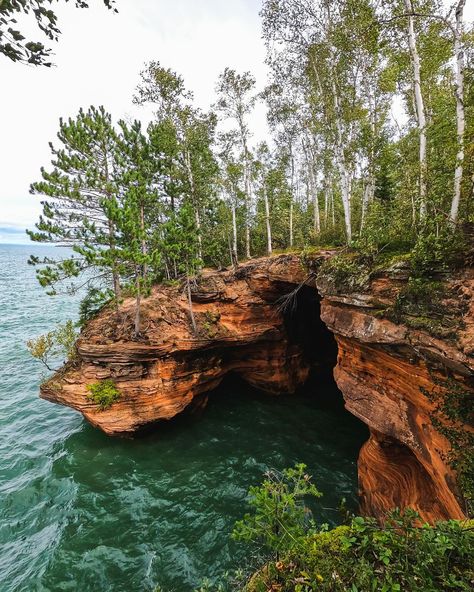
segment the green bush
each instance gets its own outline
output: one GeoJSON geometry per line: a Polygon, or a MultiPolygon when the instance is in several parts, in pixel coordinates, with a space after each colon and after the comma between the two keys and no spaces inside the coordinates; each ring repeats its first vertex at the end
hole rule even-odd
{"type": "Polygon", "coordinates": [[[412,264],[413,274],[417,276],[424,276],[429,275],[434,271],[446,271],[463,264],[464,255],[467,247],[465,239],[460,231],[444,226],[439,231],[435,228],[425,228],[419,235],[412,251],[412,256],[411,260],[412,264]]]}
{"type": "Polygon", "coordinates": [[[350,292],[364,290],[368,284],[370,276],[370,272],[373,262],[371,259],[354,251],[342,252],[326,260],[320,267],[318,275],[318,281],[325,281],[329,290],[336,292],[350,292]]]}
{"type": "Polygon", "coordinates": [[[34,358],[43,363],[46,368],[51,371],[55,371],[59,368],[53,368],[51,364],[64,360],[69,361],[73,360],[76,355],[76,344],[77,335],[75,331],[73,320],[69,320],[64,323],[59,323],[54,330],[33,339],[28,340],[26,344],[29,352],[34,358]]]}
{"type": "Polygon", "coordinates": [[[254,511],[237,524],[236,529],[239,539],[264,542],[270,553],[269,557],[252,576],[244,588],[245,592],[266,592],[271,589],[286,592],[422,592],[472,591],[474,581],[474,534],[471,523],[458,521],[439,522],[433,527],[422,523],[418,514],[412,510],[389,512],[382,527],[373,518],[353,517],[349,524],[329,530],[325,524],[317,529],[315,523],[303,520],[305,510],[300,504],[292,505],[307,494],[319,497],[319,493],[304,472],[304,465],[297,465],[284,481],[285,487],[266,478],[262,486],[251,489],[251,502],[254,511]],[[281,512],[282,506],[289,509],[287,514],[281,512]]]}
{"type": "Polygon", "coordinates": [[[97,288],[90,288],[85,297],[81,300],[79,310],[79,326],[82,327],[91,319],[97,315],[103,307],[110,303],[114,297],[113,291],[109,289],[101,290],[97,288]]]}
{"type": "Polygon", "coordinates": [[[87,398],[97,404],[102,411],[109,408],[117,401],[121,398],[121,393],[117,388],[114,382],[110,378],[102,381],[87,385],[88,395],[87,393],[87,398]]]}
{"type": "Polygon", "coordinates": [[[280,473],[276,471],[268,471],[265,475],[265,479],[262,485],[258,487],[251,487],[249,491],[249,503],[254,512],[245,515],[243,519],[236,523],[232,536],[237,540],[262,543],[269,551],[273,551],[277,554],[292,549],[305,534],[309,524],[308,519],[310,514],[308,508],[304,505],[303,500],[309,497],[317,498],[322,495],[311,481],[311,477],[306,472],[306,465],[298,464],[293,468],[286,469],[280,473]]]}

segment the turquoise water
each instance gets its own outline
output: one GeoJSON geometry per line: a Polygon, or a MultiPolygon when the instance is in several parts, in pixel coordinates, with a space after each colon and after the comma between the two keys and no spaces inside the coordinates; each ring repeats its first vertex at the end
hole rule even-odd
{"type": "Polygon", "coordinates": [[[271,398],[237,384],[226,384],[215,393],[203,415],[174,421],[158,432],[139,440],[114,440],[88,426],[76,412],[40,400],[37,395],[43,369],[26,353],[25,340],[52,328],[56,322],[75,317],[77,303],[67,298],[50,298],[41,291],[26,260],[29,253],[45,254],[49,248],[0,246],[0,592],[80,592],[126,592],[151,591],[159,584],[167,591],[188,592],[205,577],[212,578],[245,560],[247,549],[229,539],[233,523],[245,513],[247,487],[260,482],[264,471],[271,467],[280,469],[299,461],[305,462],[324,495],[316,515],[321,521],[338,522],[337,506],[343,495],[356,507],[356,456],[366,433],[362,425],[333,401],[337,394],[329,385],[323,388],[326,402],[319,401],[314,385],[302,396],[271,398]]]}

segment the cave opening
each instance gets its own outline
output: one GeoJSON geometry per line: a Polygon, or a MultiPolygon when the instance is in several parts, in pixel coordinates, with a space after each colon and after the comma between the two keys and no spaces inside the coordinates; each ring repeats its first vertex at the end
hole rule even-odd
{"type": "Polygon", "coordinates": [[[309,377],[298,390],[298,394],[315,397],[321,406],[328,406],[341,409],[341,413],[349,413],[344,408],[344,401],[342,393],[338,388],[333,375],[333,371],[337,362],[338,348],[336,340],[333,334],[321,319],[321,299],[316,289],[308,285],[301,285],[289,300],[284,297],[279,300],[279,307],[283,315],[285,328],[290,341],[302,348],[304,356],[310,367],[309,377]]]}

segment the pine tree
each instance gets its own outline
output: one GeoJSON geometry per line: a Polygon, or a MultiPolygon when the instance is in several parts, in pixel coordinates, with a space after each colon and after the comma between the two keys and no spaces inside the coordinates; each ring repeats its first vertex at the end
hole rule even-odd
{"type": "Polygon", "coordinates": [[[37,273],[39,283],[54,293],[59,283],[76,278],[86,273],[86,283],[90,285],[97,281],[112,281],[116,302],[120,301],[121,291],[120,282],[121,264],[118,248],[119,239],[114,218],[119,205],[120,196],[117,161],[117,134],[112,124],[111,117],[103,108],[92,107],[86,112],[81,110],[75,119],[61,120],[58,136],[61,146],[57,148],[50,144],[53,157],[51,170],[42,169],[42,181],[31,184],[31,193],[46,197],[42,202],[43,212],[34,231],[27,231],[33,241],[51,243],[72,249],[72,254],[55,258],[49,257],[42,259],[31,257],[29,263],[38,266],[37,273]]]}

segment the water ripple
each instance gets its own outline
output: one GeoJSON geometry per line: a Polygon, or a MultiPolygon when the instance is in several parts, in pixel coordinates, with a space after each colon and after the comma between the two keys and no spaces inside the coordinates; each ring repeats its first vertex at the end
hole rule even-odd
{"type": "MultiPolygon", "coordinates": [[[[0,535],[0,592],[137,592],[153,590],[158,583],[166,590],[189,591],[205,576],[212,577],[234,566],[245,557],[246,550],[228,538],[233,524],[244,512],[247,487],[260,481],[263,472],[270,467],[282,468],[300,460],[307,463],[320,489],[325,493],[323,508],[316,513],[320,521],[337,521],[335,509],[343,495],[355,504],[357,450],[366,433],[359,423],[337,406],[318,405],[314,396],[270,398],[237,386],[225,386],[200,418],[183,419],[142,440],[113,440],[87,425],[75,412],[37,399],[41,370],[26,352],[25,340],[52,328],[56,322],[75,317],[76,301],[49,298],[42,292],[25,260],[33,248],[4,246],[0,246],[0,535]]],[[[47,254],[48,248],[37,248],[37,254],[47,254]]]]}

